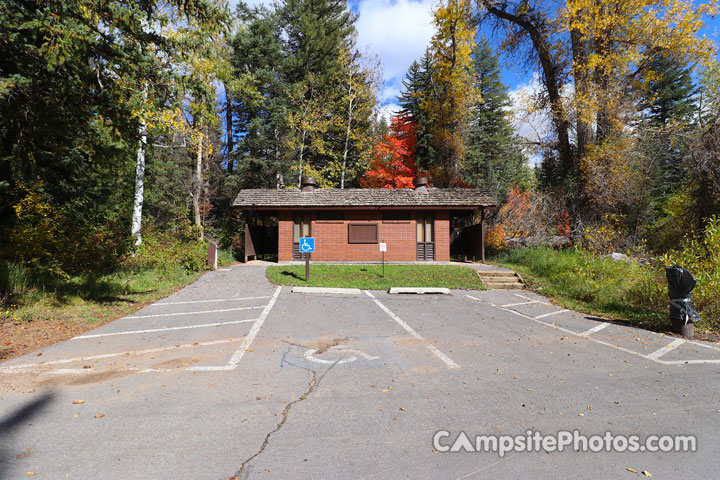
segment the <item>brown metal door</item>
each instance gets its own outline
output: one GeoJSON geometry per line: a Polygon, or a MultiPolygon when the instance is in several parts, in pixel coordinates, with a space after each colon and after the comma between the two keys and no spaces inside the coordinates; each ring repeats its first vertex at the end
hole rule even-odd
{"type": "Polygon", "coordinates": [[[434,228],[434,214],[430,213],[419,212],[416,216],[417,246],[417,255],[416,257],[418,261],[433,261],[435,257],[434,228]]]}
{"type": "Polygon", "coordinates": [[[299,248],[299,239],[302,237],[311,237],[311,213],[295,213],[293,220],[293,243],[292,256],[293,260],[303,260],[304,258],[299,248]]]}

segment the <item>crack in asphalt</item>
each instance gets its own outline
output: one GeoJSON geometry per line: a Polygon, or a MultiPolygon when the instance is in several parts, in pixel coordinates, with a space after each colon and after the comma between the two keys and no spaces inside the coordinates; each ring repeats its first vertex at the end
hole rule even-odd
{"type": "Polygon", "coordinates": [[[284,426],[287,421],[290,411],[294,405],[305,400],[314,392],[319,388],[320,383],[323,379],[338,363],[341,360],[339,359],[332,364],[318,378],[317,370],[310,370],[312,373],[312,377],[309,383],[307,391],[297,399],[290,402],[285,406],[282,412],[282,419],[273,430],[267,433],[258,451],[242,462],[238,470],[229,480],[244,480],[248,478],[250,471],[245,469],[250,462],[262,454],[268,445],[270,441],[271,436],[279,431],[284,426]]]}

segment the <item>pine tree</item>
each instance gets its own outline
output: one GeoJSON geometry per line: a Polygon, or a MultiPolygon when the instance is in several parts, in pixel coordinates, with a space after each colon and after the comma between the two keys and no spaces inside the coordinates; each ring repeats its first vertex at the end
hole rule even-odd
{"type": "Polygon", "coordinates": [[[418,166],[427,170],[435,163],[435,151],[433,147],[431,130],[432,126],[429,122],[429,118],[421,107],[421,99],[427,96],[432,88],[431,81],[433,70],[431,58],[426,53],[418,64],[416,60],[411,64],[402,83],[404,88],[398,98],[399,104],[413,119],[417,126],[417,140],[416,161],[418,166]]]}
{"type": "Polygon", "coordinates": [[[287,171],[284,164],[282,140],[286,133],[285,110],[287,85],[281,76],[284,57],[279,18],[277,12],[261,7],[251,9],[241,2],[236,9],[242,25],[232,41],[231,63],[234,77],[229,83],[233,94],[233,132],[239,139],[231,155],[236,162],[238,172],[245,187],[278,187],[287,171]]]}
{"type": "Polygon", "coordinates": [[[477,187],[487,188],[499,195],[504,194],[511,185],[518,183],[528,183],[530,175],[527,160],[523,154],[508,118],[507,109],[510,103],[507,87],[501,83],[498,57],[492,50],[487,39],[482,39],[474,48],[472,54],[478,89],[483,99],[472,108],[467,138],[467,154],[462,171],[462,177],[465,182],[477,187]]]}
{"type": "Polygon", "coordinates": [[[671,121],[683,122],[688,120],[694,110],[693,99],[695,91],[691,75],[690,66],[669,56],[659,54],[654,57],[649,64],[648,69],[652,74],[646,86],[647,91],[640,104],[640,111],[647,110],[647,118],[653,125],[666,126],[671,121]]]}
{"type": "Polygon", "coordinates": [[[327,176],[322,172],[332,168],[333,163],[338,161],[343,149],[344,135],[335,117],[346,114],[345,109],[336,104],[343,98],[343,87],[336,80],[345,77],[346,64],[342,61],[343,52],[354,52],[354,22],[356,18],[349,10],[346,2],[339,0],[285,0],[278,10],[283,36],[285,59],[283,65],[282,77],[289,87],[290,100],[286,117],[288,129],[284,145],[293,174],[293,180],[299,185],[300,178],[304,173],[316,176],[321,186],[335,186],[341,180],[335,175],[327,176]]]}

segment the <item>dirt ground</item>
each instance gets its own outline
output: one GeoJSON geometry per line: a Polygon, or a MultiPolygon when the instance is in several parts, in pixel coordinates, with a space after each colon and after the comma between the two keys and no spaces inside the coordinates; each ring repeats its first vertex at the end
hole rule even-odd
{"type": "Polygon", "coordinates": [[[8,319],[0,323],[0,337],[2,341],[0,348],[0,360],[4,360],[14,358],[66,340],[113,320],[114,318],[99,322],[70,322],[46,320],[40,320],[18,323],[8,319]]]}

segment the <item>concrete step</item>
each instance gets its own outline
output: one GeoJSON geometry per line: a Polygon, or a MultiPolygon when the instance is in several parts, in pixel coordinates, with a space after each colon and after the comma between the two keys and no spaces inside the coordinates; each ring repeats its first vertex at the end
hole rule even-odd
{"type": "Polygon", "coordinates": [[[516,276],[515,272],[509,271],[477,271],[478,275],[482,277],[514,277],[516,276]]]}
{"type": "Polygon", "coordinates": [[[490,281],[483,282],[486,286],[490,287],[501,288],[507,286],[517,285],[524,286],[524,285],[521,281],[517,280],[518,281],[498,282],[488,282],[490,281]]]}
{"type": "Polygon", "coordinates": [[[511,271],[496,271],[484,272],[478,271],[477,273],[487,289],[524,289],[525,285],[519,275],[511,271]]]}
{"type": "Polygon", "coordinates": [[[524,290],[525,288],[524,284],[518,283],[513,283],[515,284],[510,284],[490,285],[486,284],[486,288],[490,290],[496,289],[517,290],[524,290]]]}

